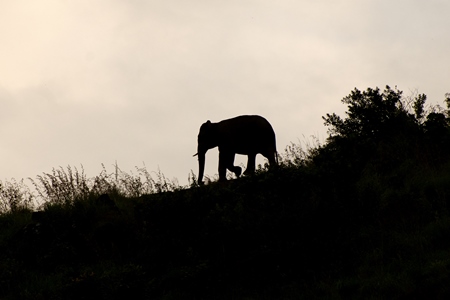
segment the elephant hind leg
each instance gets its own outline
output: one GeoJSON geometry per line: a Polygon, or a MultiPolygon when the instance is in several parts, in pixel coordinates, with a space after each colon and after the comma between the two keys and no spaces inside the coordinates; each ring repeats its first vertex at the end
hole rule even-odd
{"type": "Polygon", "coordinates": [[[278,165],[277,161],[278,161],[277,157],[277,153],[275,151],[268,157],[270,166],[274,167],[278,165]]]}
{"type": "Polygon", "coordinates": [[[238,166],[232,166],[229,170],[235,173],[236,177],[239,177],[242,173],[242,168],[238,166]]]}
{"type": "Polygon", "coordinates": [[[275,150],[271,150],[264,153],[263,154],[269,161],[269,163],[270,167],[274,167],[278,165],[277,152],[275,150]]]}

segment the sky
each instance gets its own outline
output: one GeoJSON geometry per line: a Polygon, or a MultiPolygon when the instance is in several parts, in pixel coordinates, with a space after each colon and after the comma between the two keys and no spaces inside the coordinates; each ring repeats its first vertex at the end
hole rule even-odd
{"type": "MultiPolygon", "coordinates": [[[[113,173],[116,162],[122,171],[136,173],[136,167],[144,167],[152,173],[159,170],[169,179],[177,179],[181,185],[187,184],[191,170],[198,174],[196,151],[199,126],[208,120],[216,122],[243,114],[263,115],[271,123],[276,133],[278,152],[283,153],[287,145],[327,140],[327,129],[323,124],[322,116],[335,112],[344,117],[345,106],[339,101],[354,89],[396,87],[408,95],[417,92],[427,94],[430,103],[442,104],[446,93],[450,92],[450,2],[446,0],[280,0],[276,1],[256,0],[172,0],[162,1],[140,0],[0,0],[0,181],[35,177],[56,168],[70,166],[84,169],[89,178],[99,174],[103,165],[113,173]]],[[[212,176],[217,174],[217,148],[207,152],[205,174],[212,176]]],[[[246,157],[237,155],[236,164],[246,164],[246,157]]],[[[258,155],[257,163],[264,163],[265,159],[258,155]]]]}

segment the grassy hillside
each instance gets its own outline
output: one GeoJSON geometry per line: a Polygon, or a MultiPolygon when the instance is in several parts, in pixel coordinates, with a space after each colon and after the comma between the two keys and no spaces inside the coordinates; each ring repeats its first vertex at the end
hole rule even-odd
{"type": "MultiPolygon", "coordinates": [[[[342,101],[349,106],[345,119],[331,113],[324,117],[325,124],[330,127],[330,136],[326,143],[304,151],[296,145],[288,147],[279,168],[272,170],[260,169],[256,175],[227,182],[185,188],[159,183],[151,194],[133,197],[130,193],[106,184],[84,186],[82,177],[78,180],[56,173],[41,182],[41,188],[53,178],[56,186],[72,182],[72,188],[60,188],[39,212],[33,212],[25,205],[18,205],[0,216],[0,299],[122,299],[133,296],[137,299],[418,299],[426,298],[447,299],[450,295],[450,151],[450,127],[448,110],[426,109],[424,94],[407,100],[397,91],[386,87],[385,91],[369,89],[363,92],[356,90],[342,101]]],[[[130,177],[126,183],[130,186],[140,183],[130,177]]],[[[52,191],[51,185],[40,191],[52,191]]]]}

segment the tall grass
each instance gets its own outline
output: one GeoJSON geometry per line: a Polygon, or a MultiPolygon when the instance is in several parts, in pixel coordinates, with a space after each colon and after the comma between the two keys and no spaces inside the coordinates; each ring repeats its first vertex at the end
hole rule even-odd
{"type": "Polygon", "coordinates": [[[0,181],[0,213],[11,211],[13,212],[22,209],[31,209],[35,207],[35,196],[28,186],[24,184],[23,180],[17,181],[13,179],[11,182],[4,182],[0,181]]]}
{"type": "Polygon", "coordinates": [[[304,137],[304,142],[298,141],[298,143],[291,142],[290,145],[285,147],[284,153],[278,154],[279,164],[284,167],[296,167],[305,166],[310,163],[313,157],[317,152],[320,148],[322,144],[316,136],[311,136],[309,140],[304,137]]]}
{"type": "MultiPolygon", "coordinates": [[[[37,210],[48,204],[72,205],[75,200],[82,200],[101,195],[106,193],[126,197],[139,197],[143,195],[174,191],[197,186],[196,176],[192,170],[188,177],[188,186],[181,186],[176,179],[169,179],[159,170],[155,172],[148,171],[145,165],[141,167],[136,166],[135,171],[125,172],[115,163],[112,171],[108,171],[103,163],[101,173],[94,177],[87,177],[82,164],[80,168],[70,166],[55,168],[50,172],[37,175],[35,179],[28,178],[31,188],[25,184],[24,180],[0,181],[0,214],[21,209],[37,210]]],[[[313,142],[297,143],[292,143],[286,147],[283,153],[278,154],[279,166],[284,167],[306,166],[316,149],[320,146],[320,142],[314,137],[313,142]]],[[[213,182],[218,180],[218,175],[206,176],[206,182],[213,182]]],[[[258,166],[258,173],[268,171],[268,163],[263,166],[258,166]]]]}
{"type": "MultiPolygon", "coordinates": [[[[102,163],[102,169],[99,175],[92,177],[88,177],[85,172],[83,166],[79,168],[70,166],[54,168],[51,172],[36,176],[36,179],[28,178],[32,188],[25,184],[23,179],[19,181],[14,180],[10,181],[0,182],[0,213],[12,212],[21,209],[37,210],[46,204],[54,204],[71,205],[76,200],[81,200],[107,193],[120,195],[124,197],[137,197],[147,194],[151,194],[179,190],[186,187],[180,186],[176,179],[169,180],[160,170],[150,173],[145,166],[136,168],[135,172],[131,171],[127,173],[119,168],[117,164],[113,165],[114,170],[110,173],[102,163]]],[[[191,178],[189,182],[193,182],[191,178]]]]}

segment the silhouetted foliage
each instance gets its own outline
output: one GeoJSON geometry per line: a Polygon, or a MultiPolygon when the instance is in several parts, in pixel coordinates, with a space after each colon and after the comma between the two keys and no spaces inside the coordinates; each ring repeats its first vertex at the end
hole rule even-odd
{"type": "Polygon", "coordinates": [[[367,91],[362,92],[357,89],[353,90],[350,95],[342,99],[342,102],[348,105],[347,118],[343,120],[335,114],[328,114],[324,118],[325,124],[330,127],[331,136],[367,138],[371,138],[390,130],[392,130],[392,126],[396,119],[407,116],[405,109],[402,102],[402,92],[386,87],[385,91],[381,93],[378,88],[374,89],[369,88],[367,91]]]}

